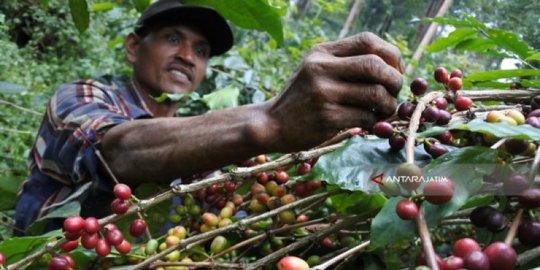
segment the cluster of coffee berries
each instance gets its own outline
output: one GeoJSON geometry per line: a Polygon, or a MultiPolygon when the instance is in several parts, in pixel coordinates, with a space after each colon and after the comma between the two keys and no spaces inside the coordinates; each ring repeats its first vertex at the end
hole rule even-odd
{"type": "MultiPolygon", "coordinates": [[[[443,260],[437,253],[436,256],[436,261],[439,268],[446,270],[456,270],[465,268],[471,270],[487,270],[494,269],[499,270],[513,269],[517,262],[517,255],[514,249],[510,246],[502,242],[493,242],[482,251],[481,247],[473,238],[461,238],[453,244],[452,255],[443,260]]],[[[418,266],[427,265],[425,256],[421,251],[416,258],[416,265],[418,266]]]]}
{"type": "MultiPolygon", "coordinates": [[[[444,177],[436,180],[427,182],[423,187],[424,200],[436,205],[440,205],[448,203],[453,197],[455,189],[454,183],[451,179],[444,177]]],[[[422,170],[417,165],[409,163],[402,163],[397,169],[396,173],[397,177],[400,181],[398,186],[400,194],[409,193],[419,188],[423,177],[422,170]]],[[[396,213],[401,219],[408,220],[415,219],[419,213],[418,202],[407,199],[403,199],[396,204],[396,213]]]]}
{"type": "Polygon", "coordinates": [[[122,214],[126,213],[129,208],[129,200],[131,197],[132,193],[131,189],[128,185],[119,183],[121,184],[115,184],[113,191],[116,198],[111,202],[111,208],[112,212],[118,214],[122,214]]]}

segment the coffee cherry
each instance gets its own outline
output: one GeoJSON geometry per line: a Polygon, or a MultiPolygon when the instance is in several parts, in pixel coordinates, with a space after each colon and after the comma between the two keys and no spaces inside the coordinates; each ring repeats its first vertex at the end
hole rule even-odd
{"type": "Polygon", "coordinates": [[[490,266],[490,270],[502,270],[513,269],[517,261],[517,255],[514,249],[510,246],[505,243],[501,242],[494,242],[487,247],[484,251],[484,254],[488,257],[490,266]]]}
{"type": "Polygon", "coordinates": [[[418,206],[412,201],[405,199],[400,201],[399,201],[397,205],[396,206],[396,212],[401,219],[406,220],[410,220],[415,219],[419,212],[418,206]]]}
{"type": "Polygon", "coordinates": [[[213,184],[209,186],[206,189],[206,193],[210,195],[218,193],[220,188],[218,184],[213,184]]]}
{"type": "Polygon", "coordinates": [[[291,203],[295,201],[296,201],[296,197],[292,194],[287,194],[283,196],[284,197],[279,198],[280,202],[282,205],[286,205],[291,203]]]}
{"type": "Polygon", "coordinates": [[[521,193],[519,197],[519,201],[522,206],[527,209],[533,209],[539,207],[540,207],[540,189],[536,188],[530,188],[521,193]]]}
{"type": "Polygon", "coordinates": [[[99,239],[97,244],[96,247],[96,253],[101,256],[105,257],[106,256],[111,253],[111,248],[108,242],[104,239],[99,239]]]}
{"type": "Polygon", "coordinates": [[[404,102],[399,106],[398,111],[397,113],[399,118],[402,120],[409,120],[412,115],[415,109],[415,105],[412,105],[414,104],[408,102],[404,102]]]}
{"type": "Polygon", "coordinates": [[[278,262],[278,270],[306,270],[310,269],[310,268],[307,262],[302,259],[298,257],[292,256],[287,256],[283,258],[278,262]]]}
{"type": "Polygon", "coordinates": [[[448,178],[443,178],[445,179],[441,181],[431,182],[427,183],[424,187],[424,193],[425,199],[429,202],[433,204],[439,205],[444,204],[448,202],[452,199],[454,192],[454,185],[453,181],[448,178]]]}
{"type": "Polygon", "coordinates": [[[433,144],[428,148],[428,152],[433,158],[437,158],[442,155],[447,153],[448,151],[448,150],[444,145],[440,144],[433,144]]]}
{"type": "Polygon", "coordinates": [[[403,136],[399,134],[394,134],[396,135],[391,136],[388,141],[391,149],[395,151],[397,151],[401,150],[405,146],[406,140],[403,136]]]}
{"type": "Polygon", "coordinates": [[[463,268],[464,264],[464,259],[460,257],[454,256],[450,256],[444,260],[443,261],[441,269],[444,270],[458,270],[463,268]]]}
{"type": "Polygon", "coordinates": [[[481,227],[485,227],[487,222],[487,217],[493,212],[497,211],[497,210],[490,206],[481,206],[476,208],[471,212],[470,217],[471,223],[475,226],[481,228],[481,227]]]}
{"type": "Polygon", "coordinates": [[[448,112],[444,110],[439,110],[438,115],[439,116],[435,123],[435,124],[440,126],[447,125],[450,121],[452,117],[452,115],[448,112]]]}
{"type": "Polygon", "coordinates": [[[85,224],[85,222],[83,218],[79,216],[73,216],[66,218],[64,221],[64,227],[66,231],[73,232],[80,232],[83,228],[85,224]]]}
{"type": "Polygon", "coordinates": [[[450,131],[445,131],[442,133],[434,136],[435,139],[439,140],[442,144],[446,144],[448,145],[452,144],[453,135],[452,134],[450,131]]]}
{"type": "Polygon", "coordinates": [[[114,246],[120,244],[124,239],[123,235],[121,231],[117,229],[112,230],[106,231],[105,236],[105,238],[109,244],[114,246]]]}
{"type": "Polygon", "coordinates": [[[266,155],[262,154],[255,157],[255,162],[258,164],[263,164],[267,162],[267,158],[266,155]]]}
{"type": "Polygon", "coordinates": [[[528,117],[526,120],[525,124],[531,125],[532,126],[536,128],[540,128],[540,118],[538,117],[528,117]]]}
{"type": "Polygon", "coordinates": [[[433,102],[435,106],[436,107],[441,110],[446,110],[448,106],[448,102],[446,98],[442,97],[438,97],[440,98],[436,98],[433,102]]]}
{"type": "Polygon", "coordinates": [[[521,175],[517,174],[519,175],[513,175],[508,178],[503,184],[502,190],[503,188],[504,195],[510,195],[515,196],[519,195],[529,187],[529,183],[527,178],[525,175],[521,175]]]}
{"type": "Polygon", "coordinates": [[[281,223],[286,224],[292,224],[296,221],[296,217],[295,213],[291,210],[287,210],[282,212],[281,211],[278,215],[278,218],[281,223]]]}
{"type": "Polygon", "coordinates": [[[321,242],[321,245],[326,248],[328,249],[332,249],[334,248],[334,244],[332,239],[328,237],[324,238],[321,242]]]}
{"type": "Polygon", "coordinates": [[[427,106],[423,112],[422,113],[422,119],[423,117],[426,122],[436,122],[439,118],[439,109],[433,106],[427,106]]]}
{"type": "Polygon", "coordinates": [[[5,255],[1,252],[0,253],[0,265],[4,265],[6,263],[6,259],[5,255]]]}
{"type": "Polygon", "coordinates": [[[48,265],[48,270],[66,270],[70,269],[69,261],[62,257],[52,257],[48,265]]]}
{"type": "Polygon", "coordinates": [[[126,200],[124,200],[117,198],[113,200],[111,204],[111,208],[112,212],[118,214],[122,214],[126,213],[129,208],[129,202],[126,200]]]}
{"type": "Polygon", "coordinates": [[[417,165],[410,163],[401,163],[403,164],[399,165],[396,171],[396,176],[404,178],[400,183],[401,186],[410,191],[416,189],[421,183],[421,178],[423,175],[422,171],[417,165]]]}
{"type": "Polygon", "coordinates": [[[495,211],[490,213],[487,217],[486,223],[486,227],[489,231],[493,232],[497,232],[501,231],[506,227],[507,223],[507,219],[502,213],[498,211],[495,211]]]}
{"type": "Polygon", "coordinates": [[[463,75],[461,70],[457,69],[456,69],[452,71],[450,75],[450,78],[459,77],[457,78],[462,78],[463,75]]]}
{"type": "Polygon", "coordinates": [[[96,233],[91,233],[93,234],[87,233],[83,233],[81,237],[81,243],[84,248],[88,249],[92,249],[96,247],[99,239],[99,235],[96,233]]]}
{"type": "Polygon", "coordinates": [[[120,244],[116,245],[115,244],[115,249],[121,254],[126,254],[130,252],[131,250],[131,245],[128,241],[124,239],[120,244]]]}
{"type": "Polygon", "coordinates": [[[518,155],[522,153],[527,150],[529,146],[529,142],[527,140],[515,139],[510,138],[505,140],[503,145],[505,150],[511,154],[514,155],[518,155]]]}
{"type": "Polygon", "coordinates": [[[207,212],[203,214],[201,218],[203,222],[209,226],[213,227],[218,225],[219,221],[218,217],[215,214],[207,212]]]}
{"type": "Polygon", "coordinates": [[[128,185],[120,183],[121,184],[116,184],[113,191],[116,198],[123,200],[127,200],[131,197],[132,193],[131,189],[128,185]]]}
{"type": "Polygon", "coordinates": [[[391,124],[387,122],[381,121],[382,122],[377,122],[373,127],[373,133],[377,136],[381,138],[390,138],[393,134],[393,128],[391,124]]]}
{"type": "Polygon", "coordinates": [[[221,236],[216,236],[211,243],[210,250],[212,253],[216,254],[222,251],[227,247],[228,241],[225,237],[220,235],[221,236]]]}
{"type": "Polygon", "coordinates": [[[462,80],[461,78],[457,77],[453,77],[452,79],[451,77],[448,83],[448,88],[453,91],[456,91],[461,89],[463,85],[462,80]]]}
{"type": "Polygon", "coordinates": [[[410,85],[411,92],[415,95],[420,96],[424,95],[428,88],[428,84],[426,80],[423,78],[417,78],[413,80],[410,85]]]}
{"type": "Polygon", "coordinates": [[[73,232],[69,231],[65,231],[64,233],[64,237],[69,241],[78,240],[78,239],[81,235],[81,232],[83,231],[73,232]]]}
{"type": "Polygon", "coordinates": [[[61,247],[61,248],[64,252],[68,252],[72,251],[76,249],[78,245],[78,240],[72,240],[65,242],[61,247]]]}
{"type": "Polygon", "coordinates": [[[234,193],[236,191],[237,187],[236,183],[232,181],[225,181],[224,184],[224,189],[229,193],[234,193]]]}
{"type": "Polygon", "coordinates": [[[499,122],[504,116],[504,114],[498,111],[490,111],[486,116],[486,117],[485,121],[491,123],[499,122]]]}
{"type": "Polygon", "coordinates": [[[76,265],[74,260],[71,256],[65,255],[61,256],[60,257],[65,259],[68,263],[69,266],[73,269],[74,269],[76,265]]]}
{"type": "MultiPolygon", "coordinates": [[[[415,262],[416,266],[426,266],[427,264],[427,260],[424,253],[422,251],[418,253],[415,259],[415,262]]],[[[439,254],[435,253],[435,256],[436,262],[440,269],[444,268],[443,267],[443,261],[439,254]]]]}
{"type": "Polygon", "coordinates": [[[296,220],[299,224],[300,223],[306,222],[310,220],[308,216],[304,214],[300,214],[297,218],[296,220]]]}
{"type": "Polygon", "coordinates": [[[519,111],[515,110],[511,110],[506,113],[506,116],[510,117],[516,121],[518,125],[521,125],[525,123],[525,116],[519,111]]]}
{"type": "Polygon", "coordinates": [[[88,233],[92,234],[93,233],[97,233],[99,229],[99,224],[98,220],[94,217],[89,217],[85,219],[84,230],[88,233]]]}
{"type": "Polygon", "coordinates": [[[527,221],[519,225],[518,230],[518,238],[521,244],[534,247],[540,245],[540,222],[534,221],[527,221]]]}
{"type": "Polygon", "coordinates": [[[482,252],[480,251],[472,251],[464,260],[464,266],[469,270],[489,270],[490,268],[489,258],[482,252]]]}
{"type": "Polygon", "coordinates": [[[288,174],[284,171],[279,171],[281,172],[276,172],[275,177],[277,182],[281,184],[284,184],[288,182],[289,178],[288,174]]]}
{"type": "Polygon", "coordinates": [[[300,175],[304,175],[310,172],[311,170],[311,164],[307,162],[301,163],[297,170],[297,175],[302,176],[300,175]]]}
{"type": "Polygon", "coordinates": [[[306,186],[308,191],[315,191],[322,187],[322,181],[320,180],[313,179],[306,182],[306,186]]]}
{"type": "Polygon", "coordinates": [[[449,75],[447,70],[443,67],[437,67],[434,72],[434,77],[437,82],[442,83],[446,85],[448,83],[449,79],[449,75]]]}
{"type": "Polygon", "coordinates": [[[481,248],[479,244],[474,239],[468,238],[462,238],[455,242],[453,248],[453,255],[458,257],[465,258],[472,252],[475,251],[481,251],[481,248]]]}
{"type": "Polygon", "coordinates": [[[140,219],[136,219],[132,221],[132,222],[129,229],[129,233],[134,237],[139,237],[144,234],[147,228],[146,222],[144,220],[140,219]]]}
{"type": "Polygon", "coordinates": [[[470,98],[462,96],[458,96],[460,97],[457,97],[454,103],[456,110],[460,111],[464,111],[469,109],[470,108],[471,108],[473,102],[472,101],[470,98]]]}

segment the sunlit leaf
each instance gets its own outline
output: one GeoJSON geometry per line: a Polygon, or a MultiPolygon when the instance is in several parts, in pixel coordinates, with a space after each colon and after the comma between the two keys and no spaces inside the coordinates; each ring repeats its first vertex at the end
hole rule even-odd
{"type": "Polygon", "coordinates": [[[81,33],[82,33],[88,28],[90,19],[88,9],[87,1],[85,0],[69,0],[69,2],[70,12],[75,25],[80,34],[81,33]]]}
{"type": "Polygon", "coordinates": [[[480,81],[495,80],[503,78],[511,78],[527,76],[540,76],[540,70],[526,69],[514,69],[512,70],[494,70],[483,72],[475,72],[468,75],[467,79],[473,81],[480,81]]]}

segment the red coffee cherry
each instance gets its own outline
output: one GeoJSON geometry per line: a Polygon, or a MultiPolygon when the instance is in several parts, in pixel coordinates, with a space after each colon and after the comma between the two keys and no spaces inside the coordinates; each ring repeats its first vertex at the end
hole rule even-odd
{"type": "Polygon", "coordinates": [[[99,235],[96,233],[83,233],[81,237],[81,244],[87,249],[94,249],[97,245],[99,239],[99,235]]]}
{"type": "Polygon", "coordinates": [[[311,164],[304,162],[299,166],[297,171],[297,175],[304,175],[310,172],[311,170],[311,164]]]}
{"type": "Polygon", "coordinates": [[[70,266],[69,261],[62,257],[52,257],[48,265],[48,270],[69,270],[70,268],[70,266]]]}
{"type": "Polygon", "coordinates": [[[76,232],[66,231],[64,233],[65,238],[69,241],[71,241],[78,240],[78,239],[81,235],[81,231],[76,232]]]}
{"type": "Polygon", "coordinates": [[[121,243],[124,239],[122,232],[120,230],[116,229],[117,230],[110,230],[105,233],[105,238],[109,244],[110,245],[117,245],[121,243]]]}
{"type": "Polygon", "coordinates": [[[428,84],[426,80],[423,78],[417,78],[413,80],[410,85],[411,92],[415,95],[420,96],[424,95],[428,88],[428,84]]]}
{"type": "Polygon", "coordinates": [[[510,246],[505,243],[501,242],[494,242],[487,247],[484,251],[484,254],[488,257],[490,266],[490,270],[502,270],[513,269],[516,264],[517,260],[517,255],[514,249],[510,246]]]}
{"type": "Polygon", "coordinates": [[[401,219],[406,220],[410,220],[415,219],[419,212],[418,206],[412,201],[406,199],[399,201],[396,207],[396,212],[401,219]]]}
{"type": "Polygon", "coordinates": [[[231,181],[225,181],[224,184],[224,189],[229,193],[234,193],[235,189],[236,191],[237,186],[235,182],[231,181]]]}
{"type": "Polygon", "coordinates": [[[456,110],[460,111],[464,111],[467,110],[472,107],[473,102],[470,98],[462,96],[458,96],[460,97],[457,97],[454,103],[456,110]]]}
{"type": "Polygon", "coordinates": [[[461,70],[457,69],[456,69],[452,71],[450,75],[450,78],[459,77],[457,78],[462,78],[463,75],[461,70]]]}
{"type": "Polygon", "coordinates": [[[64,227],[66,231],[73,232],[80,232],[83,228],[85,224],[85,222],[83,218],[79,216],[73,216],[66,218],[64,221],[64,227]]]}
{"type": "Polygon", "coordinates": [[[449,81],[449,77],[448,72],[444,67],[439,67],[435,69],[434,73],[434,77],[437,82],[442,83],[446,85],[449,81]]]}
{"type": "Polygon", "coordinates": [[[470,238],[462,238],[455,242],[455,243],[453,247],[453,255],[458,257],[465,258],[469,255],[474,251],[481,251],[481,248],[479,244],[474,239],[470,238]]]}
{"type": "Polygon", "coordinates": [[[115,246],[116,250],[120,253],[122,254],[126,254],[130,252],[131,250],[131,245],[128,241],[124,239],[121,243],[115,246]]]}
{"type": "Polygon", "coordinates": [[[111,206],[112,212],[118,214],[123,214],[127,212],[129,208],[129,202],[126,200],[124,200],[117,198],[112,201],[111,206]]]}
{"type": "Polygon", "coordinates": [[[283,184],[288,182],[289,178],[288,174],[284,171],[279,171],[281,172],[276,172],[275,177],[277,182],[283,184]]]}
{"type": "Polygon", "coordinates": [[[62,244],[61,249],[65,252],[69,252],[75,250],[77,248],[79,241],[77,240],[72,240],[70,241],[65,242],[67,243],[62,244]]]}
{"type": "Polygon", "coordinates": [[[373,133],[377,136],[381,138],[390,138],[393,134],[393,128],[391,124],[387,122],[381,121],[382,122],[377,122],[373,127],[373,133]]]}
{"type": "Polygon", "coordinates": [[[133,220],[130,226],[129,233],[134,237],[139,237],[145,233],[147,226],[145,221],[141,219],[136,219],[134,220],[133,220]]]}
{"type": "Polygon", "coordinates": [[[99,239],[96,248],[96,253],[101,256],[106,256],[111,253],[111,248],[109,244],[105,239],[99,239]]]}
{"type": "Polygon", "coordinates": [[[450,79],[448,83],[448,88],[454,92],[461,89],[463,85],[462,80],[462,79],[458,77],[454,77],[450,79]]]}
{"type": "Polygon", "coordinates": [[[483,252],[479,251],[473,251],[465,258],[464,263],[465,268],[469,269],[470,270],[490,270],[490,266],[489,259],[483,252]]]}
{"type": "Polygon", "coordinates": [[[6,258],[4,254],[0,252],[0,265],[4,265],[6,261],[6,258]]]}
{"type": "Polygon", "coordinates": [[[67,262],[68,260],[68,263],[71,268],[75,268],[75,263],[74,259],[71,256],[65,255],[61,256],[59,256],[65,259],[67,262]]]}
{"type": "Polygon", "coordinates": [[[464,263],[464,259],[460,257],[454,256],[450,256],[444,260],[442,264],[444,266],[440,268],[443,270],[458,270],[463,268],[464,263]]]}
{"type": "Polygon", "coordinates": [[[93,233],[97,233],[99,229],[99,224],[98,220],[94,217],[89,217],[85,219],[84,230],[89,233],[91,234],[93,233]]]}
{"type": "Polygon", "coordinates": [[[115,196],[120,199],[123,200],[127,200],[131,197],[132,193],[131,189],[128,185],[120,183],[114,186],[114,190],[113,191],[115,196]]]}
{"type": "Polygon", "coordinates": [[[448,106],[448,102],[446,98],[442,97],[441,97],[434,99],[435,106],[441,110],[446,110],[448,106]]]}
{"type": "Polygon", "coordinates": [[[454,192],[454,184],[452,180],[448,178],[444,178],[446,179],[442,181],[431,182],[427,183],[424,187],[424,193],[425,199],[429,202],[433,204],[439,205],[444,204],[448,202],[452,199],[454,192]]]}

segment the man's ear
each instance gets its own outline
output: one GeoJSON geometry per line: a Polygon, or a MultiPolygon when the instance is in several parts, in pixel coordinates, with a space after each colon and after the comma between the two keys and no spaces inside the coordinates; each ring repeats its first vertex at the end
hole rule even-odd
{"type": "Polygon", "coordinates": [[[124,43],[125,51],[128,61],[133,64],[137,59],[137,49],[141,40],[141,39],[138,35],[134,33],[130,33],[125,39],[124,43]]]}

